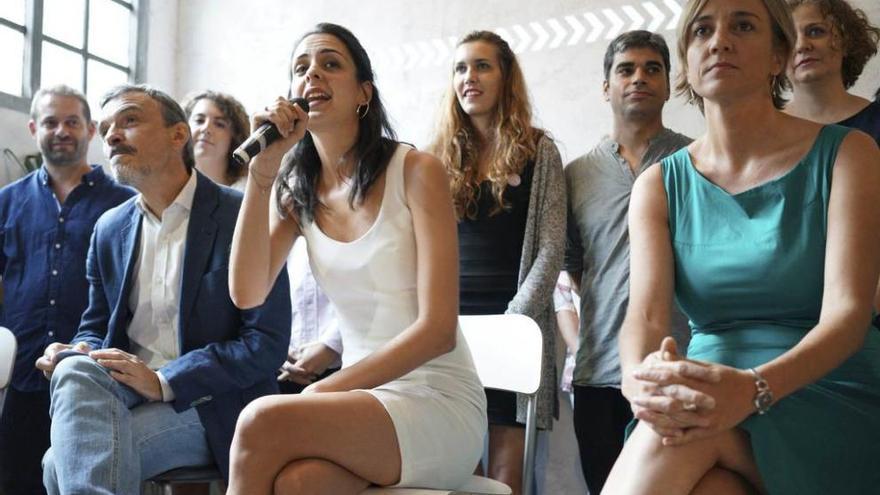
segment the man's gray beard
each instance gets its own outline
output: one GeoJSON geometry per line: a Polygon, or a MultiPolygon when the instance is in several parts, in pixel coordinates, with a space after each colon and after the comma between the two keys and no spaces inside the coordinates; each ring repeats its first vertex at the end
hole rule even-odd
{"type": "Polygon", "coordinates": [[[141,171],[135,170],[128,168],[117,166],[111,166],[113,174],[117,181],[121,184],[130,186],[138,190],[138,184],[142,182],[146,175],[150,175],[141,171]]]}

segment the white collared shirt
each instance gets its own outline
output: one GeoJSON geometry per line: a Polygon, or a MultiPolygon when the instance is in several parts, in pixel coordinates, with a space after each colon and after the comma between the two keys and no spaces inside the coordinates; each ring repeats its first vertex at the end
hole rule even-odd
{"type": "MultiPolygon", "coordinates": [[[[289,347],[291,351],[298,350],[300,346],[318,341],[340,355],[344,349],[339,327],[339,322],[331,302],[318,285],[311,271],[305,239],[300,237],[295,243],[288,257],[287,267],[290,280],[292,311],[292,321],[291,338],[289,347]]],[[[337,359],[329,367],[340,367],[341,360],[337,359]]]]}
{"type": "MultiPolygon", "coordinates": [[[[129,300],[129,307],[133,315],[128,330],[132,352],[145,362],[150,369],[157,370],[180,355],[179,338],[179,311],[181,300],[181,276],[183,269],[188,226],[196,187],[196,174],[192,173],[190,178],[173,201],[158,219],[149,209],[140,194],[135,201],[143,214],[138,257],[134,268],[135,278],[129,300]]],[[[169,401],[170,389],[160,373],[163,391],[163,400],[169,401]]]]}

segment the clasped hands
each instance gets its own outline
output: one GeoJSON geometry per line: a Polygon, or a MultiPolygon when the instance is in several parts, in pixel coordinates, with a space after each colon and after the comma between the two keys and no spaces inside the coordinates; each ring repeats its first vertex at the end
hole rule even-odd
{"type": "Polygon", "coordinates": [[[281,368],[281,373],[277,378],[279,382],[288,380],[301,385],[310,385],[340,356],[337,352],[320,342],[311,342],[289,350],[287,359],[281,368]]]}
{"type": "Polygon", "coordinates": [[[755,411],[752,402],[755,392],[754,380],[748,371],[717,364],[687,359],[679,355],[675,341],[670,337],[665,337],[659,350],[650,354],[623,379],[623,393],[630,402],[635,417],[646,424],[661,436],[664,445],[680,445],[711,436],[734,427],[755,411]]]}
{"type": "Polygon", "coordinates": [[[108,369],[112,378],[121,383],[125,384],[150,401],[161,401],[163,397],[161,385],[157,373],[151,369],[140,359],[134,355],[114,348],[91,350],[90,346],[82,341],[74,345],[55,343],[49,345],[42,356],[36,361],[36,367],[42,371],[46,377],[50,378],[58,363],[56,359],[57,354],[66,350],[72,350],[83,353],[104,367],[108,369]]]}

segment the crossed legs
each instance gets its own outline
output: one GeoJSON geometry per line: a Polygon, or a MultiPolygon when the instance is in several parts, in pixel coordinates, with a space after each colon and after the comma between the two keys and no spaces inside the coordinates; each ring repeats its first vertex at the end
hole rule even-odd
{"type": "Polygon", "coordinates": [[[752,454],[747,434],[739,429],[733,429],[713,437],[678,446],[663,446],[659,436],[644,423],[640,423],[629,438],[611,472],[602,493],[617,495],[634,495],[660,493],[672,495],[755,495],[764,493],[759,473],[752,454]]]}
{"type": "Polygon", "coordinates": [[[401,473],[401,457],[396,433],[391,419],[382,404],[367,391],[307,394],[295,396],[279,395],[260,398],[251,403],[239,417],[231,452],[229,495],[258,494],[357,494],[371,484],[390,485],[399,481],[401,473]]]}

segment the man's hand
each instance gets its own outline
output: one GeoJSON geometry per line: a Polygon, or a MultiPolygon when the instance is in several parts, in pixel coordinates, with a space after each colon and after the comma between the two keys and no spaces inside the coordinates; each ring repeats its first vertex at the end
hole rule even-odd
{"type": "Polygon", "coordinates": [[[91,351],[88,355],[96,360],[99,364],[109,369],[111,377],[133,389],[147,399],[151,401],[162,401],[162,390],[158,375],[136,356],[114,348],[91,351]]]}
{"type": "Polygon", "coordinates": [[[339,354],[319,341],[302,345],[302,346],[289,352],[287,361],[281,366],[281,373],[278,377],[278,381],[288,380],[303,385],[311,385],[317,377],[325,372],[329,365],[339,358],[339,354]]]}
{"type": "Polygon", "coordinates": [[[715,398],[697,388],[698,384],[717,383],[720,379],[718,371],[698,362],[684,359],[678,353],[674,339],[666,337],[663,341],[659,350],[648,355],[637,368],[623,377],[623,394],[630,401],[635,418],[646,423],[657,433],[666,438],[677,438],[683,436],[688,428],[709,426],[709,421],[701,414],[715,408],[715,398]]]}
{"type": "Polygon", "coordinates": [[[72,350],[86,354],[92,350],[86,342],[80,342],[74,345],[55,342],[51,344],[44,350],[44,354],[35,363],[36,368],[41,370],[47,379],[51,379],[52,374],[57,364],[56,357],[59,352],[66,350],[72,350]]]}

